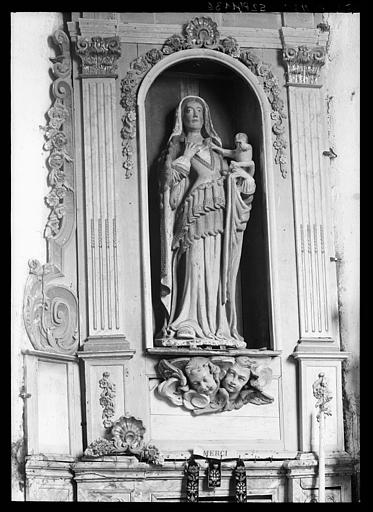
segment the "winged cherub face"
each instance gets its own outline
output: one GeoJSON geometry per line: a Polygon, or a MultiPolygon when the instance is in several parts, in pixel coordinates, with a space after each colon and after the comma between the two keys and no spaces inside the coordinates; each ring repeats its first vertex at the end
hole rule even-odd
{"type": "Polygon", "coordinates": [[[215,380],[214,375],[210,371],[210,370],[207,366],[203,366],[195,369],[190,373],[189,378],[190,384],[193,389],[199,393],[206,395],[210,395],[214,393],[218,388],[218,384],[215,380]]]}
{"type": "Polygon", "coordinates": [[[251,373],[249,368],[241,366],[236,363],[228,369],[226,374],[221,384],[228,392],[231,398],[235,398],[240,392],[242,388],[248,381],[251,373]]]}

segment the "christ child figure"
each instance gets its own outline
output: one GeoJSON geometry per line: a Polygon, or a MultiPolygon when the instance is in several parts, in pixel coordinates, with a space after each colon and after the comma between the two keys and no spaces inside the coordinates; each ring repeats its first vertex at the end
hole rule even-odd
{"type": "Polygon", "coordinates": [[[237,133],[234,138],[235,144],[235,149],[225,149],[218,146],[214,144],[212,144],[213,149],[220,153],[225,157],[231,159],[230,168],[232,172],[239,170],[241,168],[247,170],[251,177],[253,177],[255,170],[255,164],[252,158],[252,146],[248,142],[248,138],[247,134],[243,133],[237,133]]]}

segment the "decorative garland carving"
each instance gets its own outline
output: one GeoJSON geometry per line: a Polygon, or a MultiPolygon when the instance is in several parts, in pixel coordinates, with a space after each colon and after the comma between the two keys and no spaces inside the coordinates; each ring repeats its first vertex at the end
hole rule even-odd
{"type": "Polygon", "coordinates": [[[185,468],[186,480],[186,502],[198,502],[199,492],[199,472],[200,466],[195,460],[193,456],[192,456],[187,463],[185,468]]]}
{"type": "Polygon", "coordinates": [[[72,95],[70,45],[68,37],[62,30],[57,30],[54,35],[54,41],[58,44],[61,54],[54,58],[50,59],[53,63],[53,74],[57,77],[52,85],[52,92],[55,99],[47,114],[49,119],[48,123],[45,127],[41,127],[45,133],[46,141],[43,146],[45,150],[50,152],[47,163],[49,169],[48,184],[52,189],[44,200],[51,210],[48,218],[44,233],[49,245],[49,253],[56,252],[51,249],[51,244],[63,245],[70,237],[74,224],[74,196],[73,192],[74,184],[74,174],[72,154],[73,140],[72,115],[72,95]]]}
{"type": "Polygon", "coordinates": [[[111,419],[115,413],[115,406],[114,401],[116,394],[116,385],[109,380],[110,374],[109,372],[104,372],[102,379],[99,380],[99,387],[103,390],[100,395],[99,403],[103,408],[102,416],[104,428],[108,428],[112,427],[113,423],[111,419]]]}
{"type": "Polygon", "coordinates": [[[117,421],[113,422],[107,439],[103,438],[98,438],[89,445],[84,452],[84,456],[93,458],[100,457],[107,455],[118,455],[135,456],[139,461],[154,464],[162,465],[164,461],[163,457],[157,447],[151,444],[145,444],[143,439],[145,431],[142,421],[131,416],[120,416],[117,421]]]}
{"type": "Polygon", "coordinates": [[[54,279],[62,276],[58,268],[50,263],[42,265],[36,260],[29,260],[29,274],[26,284],[24,297],[23,316],[26,330],[33,347],[38,350],[67,354],[74,354],[78,347],[77,328],[78,317],[77,308],[77,300],[73,292],[65,286],[53,283],[54,279]]]}
{"type": "Polygon", "coordinates": [[[268,367],[261,365],[245,356],[234,357],[224,356],[214,356],[210,357],[182,357],[170,360],[163,359],[159,363],[157,369],[160,376],[164,380],[158,385],[157,390],[158,395],[172,404],[179,406],[191,411],[193,415],[198,415],[238,409],[249,403],[260,405],[272,403],[275,399],[262,390],[270,383],[272,376],[272,370],[268,367]]]}
{"type": "Polygon", "coordinates": [[[257,76],[264,89],[272,108],[271,118],[274,122],[272,128],[276,137],[273,145],[276,150],[275,161],[280,167],[281,174],[285,178],[287,174],[287,160],[285,151],[287,144],[284,134],[285,128],[284,119],[287,117],[284,110],[284,103],[280,96],[280,90],[277,79],[271,70],[269,65],[261,62],[257,56],[248,51],[241,51],[235,38],[229,36],[220,41],[216,23],[211,18],[201,17],[196,17],[185,26],[183,35],[174,34],[166,40],[161,50],[154,48],[133,60],[130,65],[130,69],[121,82],[121,104],[124,110],[122,118],[123,125],[121,130],[122,142],[122,152],[124,159],[123,166],[125,170],[125,177],[129,178],[133,175],[134,159],[133,141],[136,134],[136,96],[140,83],[149,70],[164,57],[176,52],[193,48],[206,48],[215,50],[240,60],[257,76]]]}
{"type": "Polygon", "coordinates": [[[317,399],[315,407],[319,409],[317,416],[317,420],[320,421],[320,412],[322,412],[326,415],[331,416],[332,414],[329,403],[333,397],[328,387],[328,384],[325,377],[325,373],[319,373],[318,378],[312,385],[313,389],[313,396],[317,399]]]}
{"type": "Polygon", "coordinates": [[[90,39],[84,38],[78,38],[76,45],[76,54],[80,57],[82,64],[82,69],[81,76],[90,78],[95,77],[117,77],[117,61],[121,54],[121,51],[119,37],[110,37],[104,38],[97,36],[90,39]]]}
{"type": "Polygon", "coordinates": [[[319,77],[321,68],[325,63],[326,53],[325,48],[320,46],[310,49],[304,45],[297,48],[288,46],[283,49],[283,57],[287,65],[288,83],[291,84],[312,85],[316,85],[319,77]]]}
{"type": "Polygon", "coordinates": [[[235,501],[238,503],[246,503],[247,499],[247,490],[246,471],[244,462],[238,458],[236,467],[234,469],[233,473],[235,484],[235,501]]]}

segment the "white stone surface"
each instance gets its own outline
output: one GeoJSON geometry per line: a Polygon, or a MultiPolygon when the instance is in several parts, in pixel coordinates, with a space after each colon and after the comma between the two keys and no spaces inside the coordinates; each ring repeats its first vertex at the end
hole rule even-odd
{"type": "MultiPolygon", "coordinates": [[[[47,155],[42,148],[45,136],[38,126],[46,124],[45,114],[51,105],[49,92],[51,81],[48,70],[52,67],[49,58],[55,55],[55,51],[48,46],[47,39],[56,29],[62,27],[62,12],[17,12],[11,14],[11,135],[12,139],[11,160],[11,229],[12,233],[11,246],[12,255],[11,276],[12,287],[11,296],[11,342],[12,388],[12,442],[22,438],[23,432],[22,416],[23,402],[19,395],[23,377],[21,348],[32,348],[24,329],[22,314],[23,292],[28,271],[27,261],[33,257],[44,263],[46,256],[46,245],[42,235],[48,214],[48,209],[45,205],[44,198],[48,190],[46,178],[47,172],[45,162],[47,155]]],[[[23,500],[24,496],[16,482],[14,486],[13,500],[23,500]]]]}

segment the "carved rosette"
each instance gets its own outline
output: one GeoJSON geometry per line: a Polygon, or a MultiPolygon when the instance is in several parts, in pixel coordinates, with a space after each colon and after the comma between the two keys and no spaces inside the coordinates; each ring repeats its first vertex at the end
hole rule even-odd
{"type": "Polygon", "coordinates": [[[331,416],[332,414],[329,403],[333,397],[328,387],[328,384],[324,373],[320,372],[318,378],[313,384],[313,395],[316,399],[315,407],[319,409],[317,416],[317,420],[320,421],[320,413],[322,412],[326,415],[331,416]]]}
{"type": "Polygon", "coordinates": [[[77,300],[74,293],[67,287],[55,283],[55,279],[62,276],[57,267],[49,263],[42,265],[36,260],[30,260],[29,265],[30,270],[25,289],[23,311],[24,325],[34,349],[63,354],[74,354],[78,347],[77,327],[78,323],[77,300]]]}
{"type": "Polygon", "coordinates": [[[135,456],[140,461],[152,464],[162,465],[164,461],[163,457],[157,447],[151,444],[145,444],[143,439],[145,431],[142,421],[131,416],[127,415],[121,417],[113,423],[107,438],[99,438],[92,442],[85,450],[84,456],[91,457],[101,457],[107,455],[120,455],[135,456]]]}
{"type": "Polygon", "coordinates": [[[99,380],[99,386],[102,390],[99,401],[100,404],[103,408],[102,416],[104,428],[110,428],[113,424],[112,419],[115,414],[115,405],[114,401],[116,394],[116,385],[109,380],[110,374],[109,372],[104,372],[102,379],[99,380]]]}
{"type": "Polygon", "coordinates": [[[203,48],[216,50],[241,61],[257,76],[265,91],[272,108],[271,116],[274,122],[272,128],[275,135],[274,146],[276,150],[275,163],[279,165],[282,176],[285,178],[287,174],[286,140],[284,136],[286,115],[284,109],[284,102],[280,98],[280,90],[277,79],[267,64],[261,62],[258,57],[248,51],[241,51],[235,38],[229,36],[220,41],[220,35],[216,24],[211,18],[203,17],[196,17],[185,26],[183,35],[174,34],[166,40],[161,50],[152,49],[132,61],[129,70],[121,83],[121,104],[124,110],[122,118],[122,154],[124,158],[123,166],[125,170],[125,177],[129,178],[133,175],[134,161],[134,140],[136,133],[136,96],[141,81],[154,64],[166,56],[174,53],[192,48],[203,48]]]}
{"type": "Polygon", "coordinates": [[[82,65],[81,72],[81,77],[85,78],[100,77],[117,77],[117,61],[121,54],[119,37],[110,37],[104,38],[97,36],[90,39],[84,38],[79,38],[76,43],[76,54],[80,57],[82,65]]]}
{"type": "Polygon", "coordinates": [[[287,46],[283,49],[283,57],[287,65],[288,84],[311,85],[316,86],[320,75],[321,67],[325,64],[326,52],[324,47],[309,48],[305,46],[301,46],[297,48],[287,46]]]}
{"type": "Polygon", "coordinates": [[[54,33],[54,39],[60,50],[60,55],[51,59],[53,63],[53,73],[56,78],[52,85],[52,93],[55,99],[47,114],[49,123],[43,128],[46,141],[43,146],[46,151],[51,151],[46,163],[49,169],[48,182],[51,190],[45,198],[46,203],[51,210],[45,228],[44,235],[50,246],[54,244],[63,245],[69,238],[73,230],[74,220],[73,210],[74,198],[73,192],[74,184],[74,175],[72,154],[73,150],[72,114],[72,98],[70,44],[68,37],[61,29],[54,33]]]}

